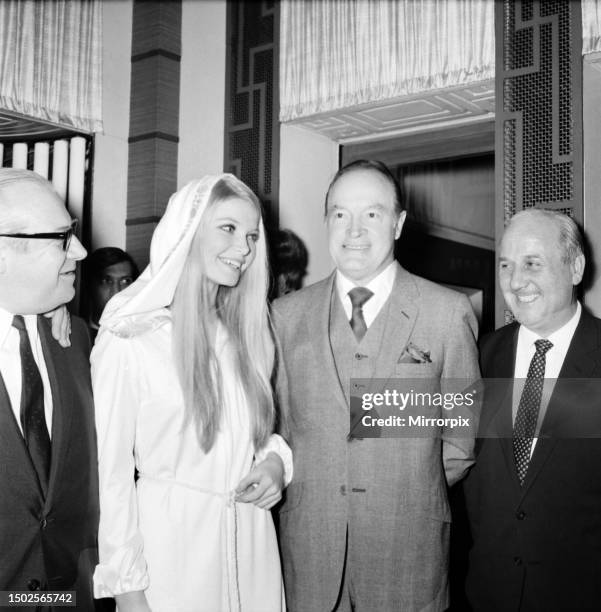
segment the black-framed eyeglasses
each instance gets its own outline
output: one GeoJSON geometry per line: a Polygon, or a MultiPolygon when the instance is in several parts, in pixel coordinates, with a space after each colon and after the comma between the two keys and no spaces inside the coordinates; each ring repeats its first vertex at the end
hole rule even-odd
{"type": "Polygon", "coordinates": [[[63,251],[67,252],[69,248],[71,240],[76,231],[78,223],[77,218],[71,222],[70,227],[64,231],[58,232],[35,233],[31,234],[23,233],[0,234],[0,237],[31,239],[54,239],[62,241],[62,247],[63,251]]]}

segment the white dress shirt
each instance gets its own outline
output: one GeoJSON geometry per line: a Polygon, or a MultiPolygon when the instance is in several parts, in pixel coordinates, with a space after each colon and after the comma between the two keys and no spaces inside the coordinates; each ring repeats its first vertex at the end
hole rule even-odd
{"type": "MultiPolygon", "coordinates": [[[[21,384],[21,363],[19,346],[20,342],[19,331],[12,326],[14,315],[0,308],[0,370],[18,426],[22,433],[20,418],[21,384]]],[[[43,355],[41,342],[37,327],[37,315],[25,315],[24,319],[31,345],[33,356],[41,375],[44,391],[44,401],[46,425],[51,436],[52,410],[52,395],[46,366],[43,355]]]]}
{"type": "MultiPolygon", "coordinates": [[[[367,328],[372,324],[390,295],[393,287],[396,275],[396,262],[394,261],[369,283],[365,287],[375,294],[367,300],[362,308],[364,318],[367,328]]],[[[350,321],[352,314],[352,304],[347,292],[360,285],[357,285],[337,270],[336,277],[336,287],[347,318],[350,321]]]]}
{"type": "MultiPolygon", "coordinates": [[[[536,429],[537,435],[540,430],[552,392],[577,326],[580,320],[582,309],[578,301],[576,311],[570,320],[559,329],[552,333],[547,338],[553,345],[546,354],[545,377],[536,429]]],[[[514,374],[515,382],[513,392],[512,422],[515,422],[520,400],[527,376],[530,363],[536,351],[535,342],[542,338],[532,331],[521,325],[519,329],[518,336],[514,374]]],[[[531,450],[531,456],[538,439],[534,438],[531,450]]]]}

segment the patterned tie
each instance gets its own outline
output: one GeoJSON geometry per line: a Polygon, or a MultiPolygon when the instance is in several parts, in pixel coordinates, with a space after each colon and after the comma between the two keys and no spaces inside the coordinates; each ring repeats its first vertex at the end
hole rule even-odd
{"type": "Polygon", "coordinates": [[[350,321],[351,327],[359,343],[367,331],[367,326],[363,315],[362,306],[374,295],[372,291],[364,287],[356,287],[348,292],[352,306],[352,315],[350,321]]]}
{"type": "Polygon", "coordinates": [[[537,340],[535,343],[536,351],[531,361],[515,420],[513,434],[513,453],[520,484],[523,485],[530,461],[531,448],[538,418],[544,380],[546,361],[546,353],[553,345],[549,340],[537,340]]]}
{"type": "Polygon", "coordinates": [[[48,486],[50,461],[51,455],[51,444],[45,418],[43,385],[39,370],[34,359],[24,320],[21,315],[15,315],[12,324],[19,332],[20,340],[20,352],[22,376],[20,412],[20,418],[24,439],[45,496],[48,486]]]}

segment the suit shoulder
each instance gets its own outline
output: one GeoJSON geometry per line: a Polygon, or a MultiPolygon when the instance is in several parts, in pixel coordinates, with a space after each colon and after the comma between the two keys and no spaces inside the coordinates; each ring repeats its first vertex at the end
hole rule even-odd
{"type": "MultiPolygon", "coordinates": [[[[87,325],[84,320],[77,316],[69,314],[71,323],[71,329],[69,338],[71,346],[70,349],[83,350],[89,354],[91,346],[91,341],[87,325]]],[[[48,331],[51,336],[52,334],[52,323],[51,319],[45,316],[41,316],[39,319],[48,331]]]]}
{"type": "Polygon", "coordinates": [[[273,311],[284,316],[295,311],[303,310],[307,304],[313,303],[315,299],[322,295],[331,279],[328,277],[299,290],[276,299],[272,304],[273,311]]]}
{"type": "Polygon", "coordinates": [[[411,277],[421,298],[433,303],[440,303],[440,307],[448,308],[450,304],[462,302],[469,303],[468,298],[461,292],[441,285],[416,275],[410,274],[411,277]]]}
{"type": "Polygon", "coordinates": [[[479,348],[483,359],[489,354],[496,351],[502,345],[512,342],[519,327],[519,323],[513,322],[502,327],[492,332],[484,334],[480,339],[479,344],[479,348]]]}
{"type": "Polygon", "coordinates": [[[584,306],[582,310],[581,320],[584,324],[588,324],[592,326],[596,329],[598,333],[601,333],[601,318],[592,315],[584,306]]]}
{"type": "Polygon", "coordinates": [[[85,321],[80,317],[75,315],[71,315],[71,327],[73,332],[79,335],[84,335],[89,338],[89,334],[88,327],[85,321]]]}
{"type": "Polygon", "coordinates": [[[78,316],[71,315],[71,326],[72,342],[74,341],[80,343],[82,343],[87,346],[91,344],[89,331],[88,327],[86,323],[83,319],[78,316]]]}

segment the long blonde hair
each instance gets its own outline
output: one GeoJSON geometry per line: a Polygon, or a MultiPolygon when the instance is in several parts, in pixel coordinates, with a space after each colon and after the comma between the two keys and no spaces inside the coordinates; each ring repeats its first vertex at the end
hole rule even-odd
{"type": "Polygon", "coordinates": [[[207,452],[212,448],[220,425],[223,409],[223,381],[211,334],[210,313],[215,307],[220,321],[226,328],[236,356],[234,366],[245,393],[250,409],[251,429],[256,450],[263,447],[274,428],[275,410],[270,381],[274,363],[274,343],[267,303],[267,296],[269,275],[264,225],[260,217],[259,232],[254,260],[234,287],[220,286],[217,292],[216,304],[211,303],[208,280],[202,275],[200,258],[194,254],[202,249],[202,229],[209,208],[230,198],[239,198],[249,202],[261,213],[261,206],[255,194],[243,183],[232,176],[224,176],[213,187],[199,227],[194,236],[172,303],[173,327],[173,354],[184,397],[186,423],[194,422],[202,449],[207,452]]]}

